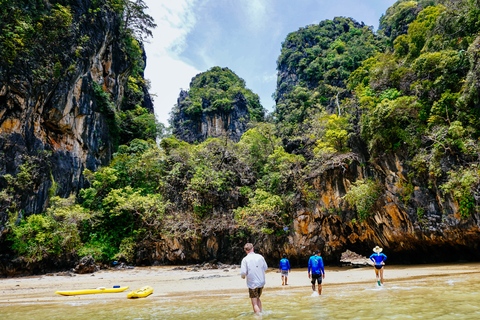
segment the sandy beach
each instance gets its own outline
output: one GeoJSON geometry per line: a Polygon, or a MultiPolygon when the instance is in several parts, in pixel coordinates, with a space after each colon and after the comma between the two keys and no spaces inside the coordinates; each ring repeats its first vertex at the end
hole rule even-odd
{"type": "MultiPolygon", "coordinates": [[[[81,301],[83,299],[92,299],[93,295],[62,296],[54,292],[58,290],[62,291],[86,289],[93,289],[99,287],[127,286],[130,288],[122,293],[106,293],[98,295],[104,300],[115,299],[125,299],[128,292],[148,285],[154,288],[154,292],[149,298],[188,296],[208,296],[225,293],[247,293],[245,281],[240,278],[240,268],[216,269],[193,271],[188,265],[184,271],[172,266],[160,267],[139,267],[123,270],[104,270],[91,274],[57,275],[48,275],[0,279],[0,304],[45,303],[63,302],[69,300],[81,301]]],[[[445,264],[406,266],[385,266],[385,283],[399,283],[405,280],[424,279],[430,277],[480,274],[480,263],[466,263],[462,264],[445,264]]],[[[370,267],[353,268],[349,267],[338,267],[332,268],[326,267],[326,276],[324,282],[324,290],[331,286],[371,282],[375,282],[374,270],[370,267]]],[[[288,278],[288,286],[282,286],[280,275],[277,268],[269,268],[266,275],[265,293],[271,290],[285,290],[302,287],[311,291],[306,269],[293,269],[288,278]]]]}

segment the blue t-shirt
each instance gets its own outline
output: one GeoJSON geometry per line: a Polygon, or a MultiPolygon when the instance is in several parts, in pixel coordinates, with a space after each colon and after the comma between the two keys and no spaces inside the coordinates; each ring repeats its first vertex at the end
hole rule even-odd
{"type": "Polygon", "coordinates": [[[388,257],[384,254],[382,253],[376,254],[378,253],[375,253],[371,255],[370,258],[376,265],[381,265],[381,262],[386,260],[387,258],[388,257]]]}
{"type": "Polygon", "coordinates": [[[314,255],[310,257],[308,264],[308,272],[309,274],[311,270],[312,275],[313,274],[324,274],[324,266],[322,257],[315,255],[314,255]]]}
{"type": "Polygon", "coordinates": [[[288,271],[292,270],[290,268],[289,260],[285,258],[280,260],[280,264],[279,269],[283,271],[288,271]]]}

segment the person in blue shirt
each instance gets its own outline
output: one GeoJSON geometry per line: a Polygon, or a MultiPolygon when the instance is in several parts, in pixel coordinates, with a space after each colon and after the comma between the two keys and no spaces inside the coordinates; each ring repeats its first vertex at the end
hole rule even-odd
{"type": "Polygon", "coordinates": [[[281,274],[282,281],[282,285],[287,285],[287,280],[289,271],[291,271],[289,261],[286,257],[286,254],[283,254],[283,259],[280,260],[279,270],[281,274]]]}
{"type": "Polygon", "coordinates": [[[384,262],[387,258],[386,254],[381,253],[383,249],[378,246],[377,246],[373,249],[374,253],[370,256],[370,260],[372,260],[373,261],[378,285],[383,285],[384,280],[383,277],[383,272],[385,263],[384,262]]]}
{"type": "Polygon", "coordinates": [[[323,260],[321,256],[320,250],[316,250],[314,255],[309,258],[308,265],[308,274],[309,280],[311,277],[312,288],[315,293],[315,282],[318,282],[318,291],[319,295],[321,295],[322,287],[322,279],[326,278],[325,277],[325,274],[323,260]]]}

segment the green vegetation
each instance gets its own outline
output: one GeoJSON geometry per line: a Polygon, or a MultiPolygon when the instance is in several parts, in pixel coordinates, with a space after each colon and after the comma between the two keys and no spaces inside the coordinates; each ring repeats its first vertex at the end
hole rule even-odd
{"type": "MultiPolygon", "coordinates": [[[[52,198],[48,211],[42,215],[29,217],[18,224],[10,224],[12,248],[29,262],[36,262],[47,258],[56,259],[65,254],[76,253],[81,256],[91,255],[98,260],[107,262],[117,258],[134,263],[137,247],[143,243],[158,240],[162,237],[200,238],[205,233],[224,230],[226,225],[235,226],[237,234],[275,234],[280,237],[285,233],[284,228],[291,225],[294,199],[298,197],[311,201],[314,196],[303,177],[304,157],[286,153],[277,137],[268,135],[273,131],[272,125],[261,125],[247,132],[239,143],[235,144],[217,139],[210,139],[198,145],[190,145],[172,138],[163,139],[161,149],[152,141],[133,140],[129,146],[121,146],[110,165],[95,172],[84,172],[92,186],[81,191],[81,203],[74,202],[74,198],[64,199],[52,198]],[[262,150],[255,154],[249,150],[262,150]],[[236,208],[230,212],[227,208],[236,208]]],[[[20,174],[18,179],[24,181],[24,174],[20,174]]]]}
{"type": "Polygon", "coordinates": [[[27,262],[36,262],[48,257],[59,258],[64,254],[68,254],[74,250],[79,246],[80,242],[78,223],[88,219],[88,215],[81,206],[74,204],[75,196],[68,199],[61,199],[56,197],[51,200],[52,206],[45,214],[39,215],[32,215],[23,220],[17,225],[12,225],[11,230],[10,239],[13,243],[12,247],[17,253],[25,258],[27,262]]]}
{"type": "Polygon", "coordinates": [[[332,20],[326,20],[317,25],[311,25],[289,34],[282,46],[281,54],[277,62],[279,77],[276,95],[277,106],[274,115],[280,136],[297,136],[309,131],[304,122],[327,108],[336,112],[338,116],[344,116],[340,104],[341,100],[350,96],[345,84],[351,72],[357,69],[365,59],[384,49],[385,45],[384,41],[373,33],[370,27],[360,24],[349,18],[336,18],[332,20]],[[285,79],[283,74],[295,74],[298,80],[292,83],[285,79]]]}
{"type": "Polygon", "coordinates": [[[57,79],[63,75],[63,71],[68,64],[63,55],[52,48],[46,48],[45,43],[60,43],[69,42],[74,30],[73,17],[70,7],[62,1],[54,1],[50,7],[43,1],[37,1],[17,0],[13,1],[1,0],[0,5],[0,70],[2,70],[0,80],[13,80],[14,77],[28,74],[32,85],[40,85],[46,82],[51,78],[57,79]],[[32,70],[27,64],[35,58],[37,67],[32,70]]]}
{"type": "MultiPolygon", "coordinates": [[[[0,193],[0,210],[8,214],[10,222],[15,222],[18,218],[20,207],[22,200],[29,195],[33,194],[35,190],[39,188],[44,181],[51,181],[51,168],[48,159],[50,152],[44,151],[32,156],[22,156],[22,163],[19,167],[16,175],[7,174],[0,176],[0,184],[1,188],[0,193]]],[[[1,154],[0,156],[0,160],[4,160],[1,154]]]]}
{"type": "Polygon", "coordinates": [[[62,252],[75,252],[81,256],[89,253],[99,260],[108,261],[122,258],[131,262],[135,261],[134,251],[137,245],[146,241],[154,241],[166,236],[189,238],[200,238],[205,232],[220,230],[226,225],[236,225],[238,231],[247,234],[261,233],[282,235],[284,227],[291,223],[293,210],[291,205],[295,194],[290,190],[301,181],[303,157],[286,153],[280,143],[279,139],[272,135],[273,125],[262,124],[247,132],[236,145],[228,140],[210,139],[197,145],[191,145],[172,138],[163,138],[160,149],[153,141],[134,140],[128,145],[120,146],[110,165],[95,172],[85,171],[85,175],[91,186],[81,191],[80,202],[75,203],[53,198],[50,208],[45,215],[25,220],[19,225],[11,224],[13,247],[18,253],[33,261],[38,261],[46,257],[53,257],[62,252]],[[70,242],[55,243],[57,234],[70,238],[70,242]],[[249,150],[260,150],[256,154],[249,150]],[[232,197],[232,193],[237,193],[238,197],[232,197]],[[226,208],[239,208],[232,211],[226,208]],[[74,239],[71,234],[78,235],[74,239]]]}
{"type": "Polygon", "coordinates": [[[339,116],[335,114],[329,115],[324,112],[312,118],[311,128],[315,130],[310,130],[310,138],[316,141],[316,146],[313,150],[315,154],[324,153],[331,153],[344,152],[348,151],[347,145],[348,131],[349,127],[348,118],[339,116]]]}
{"type": "Polygon", "coordinates": [[[355,206],[357,210],[359,215],[360,221],[364,220],[371,215],[371,211],[380,194],[380,189],[379,184],[375,182],[370,180],[359,180],[355,182],[347,192],[344,198],[348,203],[355,206]]]}
{"type": "Polygon", "coordinates": [[[119,130],[120,132],[119,125],[120,120],[115,110],[115,105],[111,102],[110,97],[106,92],[104,92],[101,86],[95,82],[93,82],[93,87],[97,106],[100,112],[105,115],[109,129],[109,131],[112,135],[112,138],[114,145],[118,146],[119,136],[119,130]]]}
{"type": "Polygon", "coordinates": [[[400,1],[390,9],[382,21],[384,29],[389,26],[398,31],[392,33],[392,49],[364,61],[361,67],[351,74],[348,83],[349,89],[355,91],[355,101],[363,110],[360,124],[362,137],[368,144],[370,152],[375,156],[400,149],[409,151],[413,158],[412,169],[419,177],[427,175],[430,189],[441,184],[440,189],[455,200],[463,217],[467,217],[474,209],[473,191],[479,183],[470,170],[461,169],[468,167],[472,168],[478,166],[478,139],[480,135],[480,112],[478,108],[478,99],[472,95],[471,82],[479,80],[476,65],[478,61],[476,41],[480,30],[480,26],[474,16],[480,14],[479,1],[465,0],[456,2],[412,1],[400,1]],[[447,167],[440,165],[454,155],[458,160],[447,167]],[[406,32],[398,32],[402,24],[409,26],[406,32]]]}
{"type": "Polygon", "coordinates": [[[136,39],[142,41],[152,36],[152,29],[156,27],[153,18],[145,12],[148,7],[143,0],[111,0],[106,2],[117,12],[121,15],[122,25],[123,32],[129,35],[132,39],[136,39]]]}
{"type": "Polygon", "coordinates": [[[266,234],[272,234],[276,228],[278,232],[286,225],[288,225],[288,215],[279,214],[279,212],[285,204],[279,196],[270,193],[261,189],[257,189],[249,202],[249,205],[245,207],[240,207],[234,210],[235,217],[241,226],[245,227],[254,233],[257,232],[262,232],[266,234]],[[282,218],[287,218],[285,222],[282,218]]]}
{"type": "Polygon", "coordinates": [[[445,191],[452,194],[454,199],[456,200],[459,206],[459,213],[463,218],[467,218],[474,212],[478,210],[475,205],[474,192],[472,186],[476,186],[480,185],[480,170],[477,163],[470,168],[466,169],[460,168],[456,171],[449,171],[448,173],[449,177],[447,182],[439,187],[445,191]]]}
{"type": "Polygon", "coordinates": [[[246,88],[244,80],[239,77],[228,68],[213,67],[209,70],[195,76],[190,84],[190,88],[188,92],[188,97],[173,111],[173,116],[181,110],[186,114],[194,117],[198,117],[205,112],[214,112],[218,111],[229,112],[241,94],[246,99],[250,120],[257,121],[262,121],[264,116],[264,109],[260,104],[259,97],[250,90],[246,88]]]}
{"type": "Polygon", "coordinates": [[[388,37],[390,45],[398,37],[402,35],[407,34],[409,26],[417,17],[420,11],[427,7],[439,2],[438,0],[400,0],[387,9],[386,14],[380,18],[380,31],[388,37]]]}

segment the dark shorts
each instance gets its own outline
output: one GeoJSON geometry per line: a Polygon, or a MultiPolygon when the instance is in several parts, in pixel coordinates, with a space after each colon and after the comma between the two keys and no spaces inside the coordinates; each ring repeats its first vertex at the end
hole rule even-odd
{"type": "Polygon", "coordinates": [[[317,274],[313,273],[311,276],[311,283],[314,284],[315,284],[316,280],[317,281],[319,285],[320,284],[322,283],[322,274],[317,274]]]}
{"type": "Polygon", "coordinates": [[[381,265],[375,264],[375,268],[378,269],[384,268],[383,267],[384,265],[379,264],[381,265]]]}
{"type": "Polygon", "coordinates": [[[263,287],[259,287],[261,288],[250,289],[249,287],[249,294],[250,298],[260,298],[260,297],[262,293],[263,287]]]}

